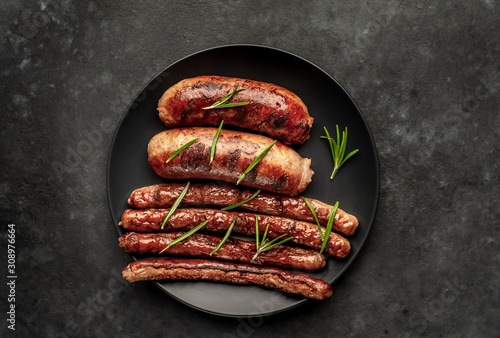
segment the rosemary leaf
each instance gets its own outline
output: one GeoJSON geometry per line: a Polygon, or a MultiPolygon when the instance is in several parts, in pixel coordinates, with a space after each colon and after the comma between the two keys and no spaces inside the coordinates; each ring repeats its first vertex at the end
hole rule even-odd
{"type": "Polygon", "coordinates": [[[225,235],[214,250],[210,253],[210,257],[211,256],[221,248],[222,246],[227,240],[230,235],[235,224],[237,219],[237,216],[234,216],[233,220],[225,235]]]}
{"type": "MultiPolygon", "coordinates": [[[[339,136],[338,125],[336,126],[337,130],[337,143],[338,145],[340,140],[340,145],[339,150],[340,152],[338,157],[341,159],[343,159],[347,142],[347,127],[345,130],[342,134],[342,138],[343,139],[339,140],[339,136]]],[[[339,166],[340,164],[342,162],[339,162],[339,166]]]]}
{"type": "Polygon", "coordinates": [[[172,246],[184,240],[202,228],[210,221],[208,220],[205,221],[194,228],[185,233],[181,236],[180,236],[173,241],[165,248],[161,251],[160,250],[160,254],[162,253],[172,246]]]}
{"type": "Polygon", "coordinates": [[[169,162],[175,157],[182,151],[188,147],[196,141],[199,139],[197,138],[194,139],[188,142],[175,151],[166,161],[167,164],[169,162]]]}
{"type": "MultiPolygon", "coordinates": [[[[272,245],[270,243],[272,242],[269,242],[267,246],[260,250],[262,251],[259,252],[264,252],[274,248],[276,246],[281,245],[288,241],[292,240],[294,237],[292,236],[272,245]]],[[[286,234],[282,235],[285,236],[286,234]]],[[[280,237],[282,237],[281,235],[280,237]]]]}
{"type": "Polygon", "coordinates": [[[222,120],[217,130],[212,143],[211,149],[210,162],[209,161],[210,165],[213,161],[215,154],[216,146],[220,132],[222,128],[224,121],[225,120],[222,120]]]}
{"type": "Polygon", "coordinates": [[[240,177],[237,182],[236,185],[238,185],[251,170],[263,159],[275,144],[277,141],[276,139],[275,141],[260,153],[248,167],[240,177]]]}
{"type": "Polygon", "coordinates": [[[340,156],[339,152],[341,141],[339,131],[338,125],[336,125],[336,155],[338,159],[340,156]]]}
{"type": "Polygon", "coordinates": [[[328,222],[326,227],[325,234],[323,238],[323,240],[320,252],[321,253],[323,252],[329,239],[330,234],[334,219],[338,208],[339,202],[337,201],[332,210],[330,214],[328,222]]]}
{"type": "Polygon", "coordinates": [[[348,159],[359,151],[359,149],[357,149],[353,151],[347,155],[341,163],[341,165],[348,159]]]}
{"type": "Polygon", "coordinates": [[[322,239],[323,239],[323,234],[321,228],[321,226],[318,219],[314,209],[312,205],[310,203],[306,197],[303,197],[303,199],[306,204],[310,210],[315,220],[318,227],[319,232],[322,239]]]}
{"type": "Polygon", "coordinates": [[[342,133],[342,137],[341,139],[338,125],[336,125],[336,141],[331,137],[326,127],[324,127],[325,132],[327,136],[320,136],[328,140],[334,164],[334,168],[330,179],[333,180],[333,179],[345,161],[351,157],[359,151],[359,148],[351,152],[344,158],[346,150],[347,142],[347,126],[342,133]]]}
{"type": "Polygon", "coordinates": [[[212,109],[227,108],[236,106],[240,106],[245,105],[250,103],[248,102],[241,102],[226,104],[227,101],[234,95],[246,89],[245,88],[239,89],[238,88],[239,84],[238,86],[237,84],[235,88],[232,92],[221,99],[217,101],[210,106],[201,108],[204,109],[212,109]]]}
{"type": "MultiPolygon", "coordinates": [[[[287,235],[288,234],[283,234],[271,240],[268,239],[268,240],[265,244],[264,246],[266,247],[270,246],[277,241],[287,235]]],[[[265,251],[263,247],[261,251],[261,252],[266,251],[266,249],[265,251]]]]}
{"type": "Polygon", "coordinates": [[[266,228],[264,234],[262,238],[261,246],[260,244],[259,247],[260,247],[266,244],[266,238],[268,233],[269,225],[268,223],[266,226],[266,228]]]}
{"type": "Polygon", "coordinates": [[[190,182],[188,182],[175,201],[172,205],[169,211],[164,219],[162,223],[161,229],[165,229],[164,228],[166,224],[169,219],[173,214],[178,207],[182,200],[186,194],[190,186],[190,182]]]}
{"type": "Polygon", "coordinates": [[[236,239],[249,242],[254,242],[255,240],[255,238],[248,237],[244,236],[235,235],[231,235],[230,237],[236,239]]]}
{"type": "Polygon", "coordinates": [[[251,102],[246,101],[244,102],[237,102],[222,104],[217,106],[216,108],[220,109],[233,107],[242,106],[249,104],[251,102]]]}
{"type": "MultiPolygon", "coordinates": [[[[212,106],[217,106],[226,102],[234,95],[240,92],[246,90],[244,89],[238,89],[238,85],[239,86],[238,84],[233,91],[234,92],[232,92],[221,99],[215,102],[212,106]]],[[[206,107],[205,107],[204,109],[210,109],[206,107]]]]}
{"type": "MultiPolygon", "coordinates": [[[[260,244],[259,237],[259,232],[258,217],[259,216],[255,215],[255,237],[256,249],[258,252],[260,244]]],[[[266,229],[266,234],[267,232],[267,227],[266,229]]]]}
{"type": "Polygon", "coordinates": [[[261,190],[259,189],[249,198],[243,201],[238,202],[234,204],[227,206],[221,209],[221,210],[226,211],[239,207],[241,205],[246,203],[250,201],[256,197],[260,194],[261,190]]]}

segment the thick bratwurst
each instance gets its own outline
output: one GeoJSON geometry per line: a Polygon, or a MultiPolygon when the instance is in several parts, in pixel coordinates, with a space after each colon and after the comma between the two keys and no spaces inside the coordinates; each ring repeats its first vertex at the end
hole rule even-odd
{"type": "MultiPolygon", "coordinates": [[[[154,136],[150,141],[148,147],[148,155],[150,167],[160,176],[171,179],[185,179],[196,178],[220,180],[235,183],[249,166],[268,146],[272,144],[273,140],[265,136],[227,130],[221,130],[216,147],[214,160],[210,164],[210,153],[213,140],[217,129],[208,127],[192,127],[188,128],[177,128],[164,131],[154,136]],[[168,163],[165,162],[176,150],[195,138],[198,140],[182,151],[168,163]]],[[[311,181],[313,172],[310,168],[311,160],[302,157],[289,147],[277,142],[260,162],[246,175],[241,184],[260,189],[290,195],[296,195],[303,191],[311,181]]]]}
{"type": "Polygon", "coordinates": [[[166,126],[171,127],[185,126],[218,125],[223,119],[225,123],[257,131],[266,133],[281,140],[286,144],[301,144],[309,138],[309,134],[313,121],[309,114],[306,106],[297,95],[286,89],[273,84],[244,79],[216,76],[201,76],[183,80],[169,88],[160,99],[158,105],[159,117],[166,126]],[[220,109],[201,109],[211,105],[232,92],[238,84],[238,89],[246,89],[233,95],[229,102],[250,102],[247,105],[220,109]]]}

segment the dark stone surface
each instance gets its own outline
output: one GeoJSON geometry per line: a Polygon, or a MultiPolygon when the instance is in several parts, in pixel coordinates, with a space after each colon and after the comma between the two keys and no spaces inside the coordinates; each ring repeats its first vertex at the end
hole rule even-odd
{"type": "Polygon", "coordinates": [[[500,337],[499,173],[500,110],[500,3],[496,1],[373,1],[369,3],[310,1],[299,4],[286,1],[174,1],[156,2],[17,1],[4,1],[1,10],[1,61],[0,198],[2,279],[0,293],[2,338],[13,333],[7,327],[7,223],[16,225],[17,280],[16,285],[16,335],[20,337],[140,337],[145,336],[198,337],[385,336],[500,337]],[[375,225],[361,253],[343,277],[334,284],[334,296],[325,302],[308,304],[276,316],[241,320],[209,316],[181,304],[148,283],[126,286],[118,275],[131,258],[119,249],[106,199],[106,162],[114,129],[131,99],[158,72],[183,56],[210,47],[234,43],[250,43],[280,48],[310,60],[335,77],[356,100],[369,123],[378,148],[381,170],[381,196],[375,225]]]}

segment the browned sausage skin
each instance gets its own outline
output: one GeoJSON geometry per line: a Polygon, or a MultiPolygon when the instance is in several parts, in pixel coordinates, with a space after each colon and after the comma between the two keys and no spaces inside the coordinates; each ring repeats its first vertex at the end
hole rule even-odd
{"type": "MultiPolygon", "coordinates": [[[[221,233],[225,233],[231,224],[235,216],[238,217],[232,232],[248,235],[255,236],[255,217],[258,216],[259,230],[261,236],[265,231],[266,225],[269,224],[268,237],[274,238],[284,234],[294,237],[292,242],[316,249],[320,248],[322,244],[322,239],[315,224],[276,216],[258,215],[252,213],[224,211],[212,209],[178,208],[166,223],[165,228],[161,229],[162,223],[169,209],[149,209],[137,210],[129,209],[124,212],[119,223],[125,230],[139,232],[159,232],[188,231],[205,221],[209,222],[204,226],[204,230],[221,233]]],[[[325,251],[333,257],[344,258],[349,254],[351,247],[349,241],[339,234],[331,232],[325,251]]],[[[326,229],[322,228],[323,234],[326,229]]]]}
{"type": "Polygon", "coordinates": [[[269,134],[271,136],[282,140],[284,144],[301,144],[309,138],[309,134],[313,121],[309,114],[306,106],[297,95],[286,89],[273,84],[245,79],[217,76],[200,76],[183,80],[169,88],[160,99],[158,105],[159,117],[167,127],[211,125],[218,125],[223,119],[225,123],[269,134]],[[231,98],[230,102],[249,102],[249,104],[237,107],[218,109],[201,109],[211,105],[232,92],[237,87],[246,89],[236,94],[231,98]]]}
{"type": "MultiPolygon", "coordinates": [[[[217,142],[214,160],[210,164],[210,151],[217,129],[208,127],[191,127],[189,128],[175,128],[161,132],[153,137],[148,144],[148,157],[150,166],[159,176],[172,179],[188,179],[195,178],[220,180],[235,183],[250,165],[266,148],[272,144],[273,140],[265,136],[222,129],[217,142]],[[168,163],[165,162],[174,152],[193,139],[198,140],[182,151],[168,163]]],[[[313,172],[310,168],[311,160],[306,158],[302,158],[298,153],[289,147],[277,142],[260,162],[245,177],[240,184],[273,192],[291,195],[296,195],[306,189],[312,178],[313,172]]]]}
{"type": "Polygon", "coordinates": [[[227,261],[234,261],[258,265],[273,266],[284,268],[292,268],[310,270],[318,270],[325,266],[325,256],[313,250],[283,245],[276,246],[271,250],[259,253],[254,259],[256,248],[255,242],[246,241],[233,238],[228,238],[224,244],[212,255],[210,254],[216,249],[222,238],[214,236],[198,233],[193,234],[187,238],[180,242],[167,248],[173,241],[184,234],[184,232],[158,233],[141,233],[129,232],[119,238],[120,247],[129,253],[148,254],[154,254],[163,253],[171,255],[183,255],[219,259],[227,261]]]}
{"type": "MultiPolygon", "coordinates": [[[[254,199],[241,205],[240,208],[262,213],[315,223],[315,219],[302,197],[292,197],[284,195],[261,192],[254,199]]],[[[248,200],[257,190],[232,185],[202,184],[192,184],[181,202],[190,205],[203,205],[226,206],[248,200]]],[[[132,208],[141,209],[170,207],[186,185],[179,183],[170,183],[147,186],[134,190],[128,198],[128,203],[132,208]]],[[[353,235],[359,224],[358,219],[353,215],[346,212],[339,208],[335,217],[332,229],[345,235],[353,235]]],[[[326,226],[333,206],[314,199],[308,198],[313,207],[321,224],[326,226]]]]}
{"type": "Polygon", "coordinates": [[[169,279],[174,280],[184,279],[189,280],[199,280],[221,282],[246,285],[258,285],[263,287],[275,289],[288,293],[301,295],[308,298],[319,300],[323,300],[331,296],[332,292],[331,285],[323,281],[304,274],[294,273],[277,268],[256,266],[201,259],[159,258],[159,259],[136,261],[129,264],[125,267],[122,273],[125,280],[131,283],[140,281],[163,280],[169,279]]]}

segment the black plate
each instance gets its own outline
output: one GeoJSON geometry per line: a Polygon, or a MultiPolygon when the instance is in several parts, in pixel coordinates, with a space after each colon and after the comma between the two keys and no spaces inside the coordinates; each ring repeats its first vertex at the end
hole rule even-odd
{"type": "MultiPolygon", "coordinates": [[[[350,255],[344,260],[329,258],[325,270],[308,274],[332,283],[344,272],[357,255],[367,237],[375,217],[379,193],[379,180],[378,161],[374,142],[364,117],[352,99],[336,80],[315,65],[302,58],[277,49],[251,45],[229,45],[201,51],[174,63],[153,79],[136,97],[126,111],[116,130],[109,157],[107,182],[109,204],[113,220],[120,236],[124,234],[124,230],[116,225],[127,206],[127,198],[134,189],[153,184],[168,182],[150,169],[147,159],[147,144],[154,135],[167,128],[161,123],[156,110],[157,102],[165,90],[182,79],[202,75],[219,75],[252,79],[277,84],[294,92],[302,99],[315,119],[310,138],[305,144],[293,148],[303,156],[312,158],[313,181],[302,195],[332,204],[338,200],[342,209],[357,216],[361,224],[354,236],[349,237],[352,247],[350,255]],[[359,148],[360,152],[346,162],[332,182],[329,178],[333,167],[329,146],[320,136],[324,134],[323,126],[327,127],[330,133],[334,133],[336,124],[343,128],[347,125],[349,133],[347,151],[359,148]]],[[[204,282],[168,281],[156,284],[163,290],[173,297],[190,306],[213,314],[238,317],[266,315],[286,310],[303,303],[306,299],[254,286],[241,286],[204,282]]]]}

